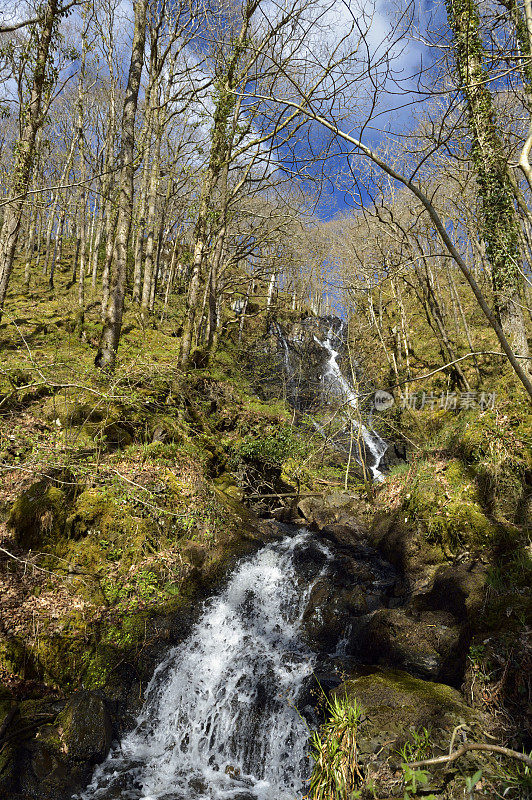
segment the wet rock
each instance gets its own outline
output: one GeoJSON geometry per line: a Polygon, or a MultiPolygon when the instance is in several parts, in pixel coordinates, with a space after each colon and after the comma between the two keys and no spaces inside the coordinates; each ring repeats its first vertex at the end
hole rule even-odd
{"type": "Polygon", "coordinates": [[[340,641],[346,638],[353,626],[353,621],[360,616],[366,617],[370,612],[387,604],[387,596],[395,581],[395,571],[370,548],[364,547],[357,550],[351,548],[350,553],[339,551],[328,561],[326,570],[315,582],[310,593],[302,620],[305,637],[311,647],[321,653],[330,653],[335,651],[340,641]]]}
{"type": "Polygon", "coordinates": [[[346,606],[346,600],[345,593],[337,590],[327,577],[317,581],[312,588],[307,607],[302,620],[305,637],[312,648],[320,652],[330,652],[334,651],[345,630],[350,618],[349,612],[346,606]]]}
{"type": "Polygon", "coordinates": [[[315,543],[310,543],[303,546],[299,546],[294,549],[293,558],[294,565],[297,572],[305,581],[309,582],[314,579],[323,567],[327,559],[325,552],[315,543]]]}

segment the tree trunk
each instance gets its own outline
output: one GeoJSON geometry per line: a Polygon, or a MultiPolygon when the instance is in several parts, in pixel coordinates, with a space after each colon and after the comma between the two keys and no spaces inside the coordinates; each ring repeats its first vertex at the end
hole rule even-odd
{"type": "Polygon", "coordinates": [[[183,369],[187,368],[190,357],[200,303],[200,289],[203,261],[207,248],[210,229],[209,219],[211,212],[212,193],[216,186],[222,170],[229,160],[231,152],[230,131],[228,131],[228,122],[231,118],[238,100],[235,91],[241,79],[238,73],[238,66],[246,45],[251,19],[258,5],[258,0],[248,0],[243,9],[243,18],[240,30],[227,63],[224,74],[219,78],[211,139],[209,163],[203,184],[199,211],[195,229],[195,244],[186,315],[184,320],[180,359],[180,364],[183,369]]]}
{"type": "MultiPolygon", "coordinates": [[[[453,33],[455,58],[459,81],[466,103],[471,144],[471,159],[476,172],[482,217],[482,232],[486,247],[486,255],[491,267],[496,312],[505,335],[514,353],[526,360],[529,354],[525,325],[519,297],[521,279],[518,225],[515,209],[515,194],[509,177],[506,157],[496,128],[495,111],[484,64],[484,52],[479,26],[479,13],[475,0],[447,0],[447,13],[449,25],[453,33]]],[[[523,370],[529,372],[528,362],[524,359],[523,370]]]]}
{"type": "Polygon", "coordinates": [[[114,368],[121,332],[127,276],[127,251],[131,228],[133,199],[135,122],[140,84],[143,65],[146,30],[146,21],[148,0],[137,0],[135,7],[135,26],[128,80],[122,115],[121,178],[117,226],[113,257],[113,272],[111,292],[104,319],[98,353],[95,360],[97,366],[110,369],[114,368]]]}
{"type": "Polygon", "coordinates": [[[32,203],[29,231],[27,247],[24,280],[24,286],[27,291],[30,287],[31,269],[34,251],[35,233],[37,222],[37,216],[35,206],[35,197],[32,203]]]}
{"type": "MultiPolygon", "coordinates": [[[[141,309],[142,320],[146,321],[150,307],[151,290],[154,277],[155,232],[157,204],[157,191],[159,182],[160,168],[161,133],[159,124],[155,124],[155,130],[156,134],[151,166],[148,190],[146,226],[146,249],[144,261],[144,277],[142,290],[141,309]]],[[[155,114],[158,122],[159,113],[155,114]]]]}
{"type": "Polygon", "coordinates": [[[19,232],[34,161],[36,135],[43,121],[41,108],[44,90],[47,86],[47,66],[52,38],[58,10],[58,0],[48,0],[42,19],[40,35],[36,46],[35,67],[33,75],[31,93],[28,107],[24,116],[23,130],[15,150],[16,154],[13,172],[14,177],[10,189],[10,194],[13,200],[6,206],[0,239],[0,319],[6,295],[19,236],[19,232]]]}

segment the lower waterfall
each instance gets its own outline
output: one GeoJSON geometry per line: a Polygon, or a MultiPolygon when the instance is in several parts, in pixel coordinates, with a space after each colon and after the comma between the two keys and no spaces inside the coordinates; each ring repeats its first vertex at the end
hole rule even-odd
{"type": "MultiPolygon", "coordinates": [[[[308,729],[297,708],[298,695],[314,669],[315,657],[299,636],[302,619],[314,581],[306,581],[297,576],[296,558],[311,536],[300,531],[265,547],[239,565],[221,594],[209,602],[187,640],[172,650],[157,669],[147,689],[145,705],[134,730],[125,736],[96,770],[91,783],[81,797],[85,800],[293,800],[305,794],[305,780],[311,771],[307,752],[308,729]]],[[[332,557],[325,545],[313,543],[321,551],[324,564],[332,557]]]]}

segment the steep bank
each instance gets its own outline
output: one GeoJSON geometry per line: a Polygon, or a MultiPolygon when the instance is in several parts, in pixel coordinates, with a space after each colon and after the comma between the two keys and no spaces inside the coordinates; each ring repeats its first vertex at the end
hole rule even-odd
{"type": "Polygon", "coordinates": [[[413,437],[416,427],[429,435],[417,440],[408,466],[397,468],[376,491],[372,506],[361,509],[360,500],[345,493],[322,500],[309,499],[299,502],[299,514],[327,540],[349,541],[354,529],[394,565],[399,575],[390,605],[352,619],[346,648],[368,666],[358,669],[334,695],[342,707],[331,706],[329,721],[316,748],[315,797],[332,793],[351,769],[351,787],[363,797],[415,796],[429,792],[437,797],[529,798],[532,794],[530,766],[486,752],[422,769],[420,777],[401,769],[401,763],[442,757],[459,743],[500,744],[529,754],[532,743],[530,722],[531,630],[532,616],[530,530],[531,476],[529,414],[509,414],[509,403],[505,408],[482,412],[470,410],[450,415],[427,410],[408,425],[408,415],[402,429],[413,437]],[[347,709],[357,709],[358,773],[347,756],[343,768],[327,743],[329,735],[341,740],[347,728],[347,709]],[[445,723],[446,701],[438,694],[440,682],[447,684],[448,698],[466,705],[445,723]],[[427,706],[422,689],[436,692],[427,706]]]}

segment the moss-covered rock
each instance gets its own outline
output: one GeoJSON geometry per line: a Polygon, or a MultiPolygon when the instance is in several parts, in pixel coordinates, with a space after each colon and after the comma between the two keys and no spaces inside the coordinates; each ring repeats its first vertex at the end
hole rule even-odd
{"type": "Polygon", "coordinates": [[[47,477],[35,483],[18,498],[13,505],[8,520],[8,527],[13,530],[17,544],[24,549],[43,549],[56,543],[64,531],[67,514],[67,493],[56,485],[52,484],[47,477]]]}
{"type": "Polygon", "coordinates": [[[85,785],[95,764],[102,762],[109,751],[113,735],[112,721],[103,698],[98,693],[81,690],[70,697],[67,703],[54,720],[40,726],[34,736],[22,744],[17,757],[20,768],[18,787],[28,797],[44,800],[66,800],[85,785]]]}
{"type": "Polygon", "coordinates": [[[92,764],[99,763],[104,760],[109,750],[113,736],[112,720],[103,697],[98,693],[85,690],[78,690],[68,701],[66,706],[58,716],[55,723],[58,729],[63,751],[71,759],[79,761],[86,761],[92,764]]]}
{"type": "Polygon", "coordinates": [[[68,527],[70,535],[74,538],[78,538],[86,533],[100,519],[112,510],[112,502],[105,492],[95,489],[89,489],[82,492],[77,499],[73,510],[67,520],[68,527]]]}
{"type": "MultiPolygon", "coordinates": [[[[429,753],[440,754],[448,749],[453,732],[457,726],[466,726],[470,734],[474,736],[480,731],[483,721],[479,715],[466,705],[458,691],[444,684],[419,679],[399,670],[388,670],[355,675],[336,688],[332,694],[345,702],[352,703],[356,702],[360,711],[360,721],[357,732],[357,744],[360,764],[367,780],[377,784],[380,798],[388,794],[402,797],[401,782],[397,780],[403,759],[401,749],[406,744],[410,744],[415,758],[415,747],[416,737],[425,730],[429,753]]],[[[442,789],[445,782],[441,773],[431,780],[430,789],[438,791],[442,789]]]]}
{"type": "Polygon", "coordinates": [[[350,649],[366,662],[400,667],[416,674],[435,679],[459,680],[461,671],[461,629],[452,615],[444,611],[428,611],[414,616],[401,609],[389,609],[383,608],[376,611],[354,622],[350,636],[350,649]]]}

